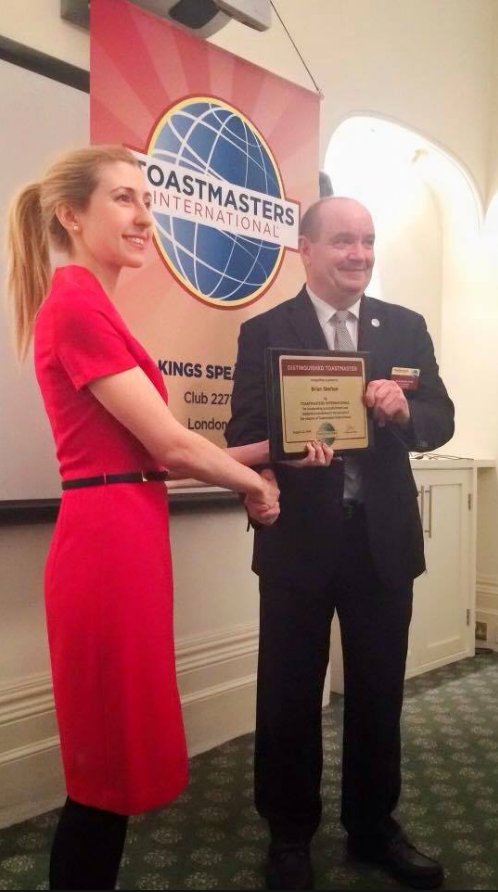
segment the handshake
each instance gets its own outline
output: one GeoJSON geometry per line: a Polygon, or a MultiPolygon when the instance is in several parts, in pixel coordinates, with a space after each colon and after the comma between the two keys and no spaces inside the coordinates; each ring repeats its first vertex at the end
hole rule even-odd
{"type": "MultiPolygon", "coordinates": [[[[280,493],[274,473],[270,468],[261,471],[261,491],[255,494],[247,494],[245,498],[244,503],[250,519],[262,525],[269,526],[276,521],[280,513],[279,498],[280,493]]],[[[284,463],[298,469],[329,466],[333,457],[333,450],[325,444],[318,441],[310,441],[306,446],[308,454],[302,459],[284,463]]]]}

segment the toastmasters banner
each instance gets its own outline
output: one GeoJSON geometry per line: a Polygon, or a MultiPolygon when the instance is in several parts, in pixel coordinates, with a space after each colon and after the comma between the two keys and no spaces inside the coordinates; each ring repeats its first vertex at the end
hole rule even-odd
{"type": "Polygon", "coordinates": [[[121,0],[91,0],[91,138],[93,143],[118,142],[132,148],[141,165],[153,197],[154,247],[143,270],[126,272],[116,300],[133,333],[142,341],[163,372],[175,416],[187,426],[223,445],[223,431],[229,417],[233,371],[241,322],[298,293],[304,277],[296,250],[300,210],[318,197],[318,133],[319,101],[317,95],[278,77],[121,0]]]}

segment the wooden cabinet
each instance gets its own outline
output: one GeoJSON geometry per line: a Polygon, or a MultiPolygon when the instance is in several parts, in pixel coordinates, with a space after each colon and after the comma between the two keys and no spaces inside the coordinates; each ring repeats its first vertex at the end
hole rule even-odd
{"type": "MultiPolygon", "coordinates": [[[[412,461],[423,527],[427,570],[415,581],[413,616],[411,624],[407,665],[407,678],[456,660],[474,655],[475,593],[475,518],[476,466],[474,462],[465,460],[452,461],[423,459],[412,461]]],[[[332,625],[331,644],[331,691],[343,693],[342,655],[338,622],[336,616],[332,625]]]]}

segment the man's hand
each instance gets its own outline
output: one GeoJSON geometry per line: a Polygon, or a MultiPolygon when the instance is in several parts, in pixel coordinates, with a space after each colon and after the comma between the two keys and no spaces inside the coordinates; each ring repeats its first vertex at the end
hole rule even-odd
{"type": "Polygon", "coordinates": [[[277,482],[274,474],[271,469],[265,469],[260,473],[265,482],[264,493],[261,497],[246,495],[244,502],[245,506],[250,518],[260,524],[265,525],[270,525],[275,522],[279,515],[280,511],[279,503],[278,499],[280,494],[277,482]]]}
{"type": "Polygon", "coordinates": [[[382,379],[369,382],[366,390],[365,399],[366,406],[373,409],[373,415],[380,427],[384,427],[387,421],[404,427],[410,422],[410,409],[402,388],[395,381],[382,379]]]}
{"type": "Polygon", "coordinates": [[[320,441],[313,440],[306,444],[307,454],[303,459],[295,460],[289,460],[282,463],[295,468],[326,467],[330,465],[334,454],[334,450],[326,444],[320,441]]]}

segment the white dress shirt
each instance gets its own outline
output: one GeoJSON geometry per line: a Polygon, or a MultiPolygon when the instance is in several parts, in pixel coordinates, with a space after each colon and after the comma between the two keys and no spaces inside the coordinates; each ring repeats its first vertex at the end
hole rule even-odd
{"type": "MultiPolygon", "coordinates": [[[[326,341],[330,350],[335,350],[335,328],[332,321],[336,313],[336,309],[313,293],[307,284],[306,289],[315,310],[326,341]]],[[[353,458],[344,458],[345,469],[343,498],[358,501],[363,501],[362,482],[358,462],[353,458]]],[[[361,296],[348,310],[349,314],[346,320],[346,326],[351,337],[355,349],[357,349],[360,306],[361,296]]]]}

